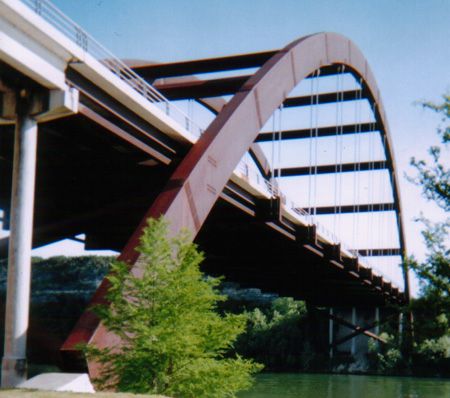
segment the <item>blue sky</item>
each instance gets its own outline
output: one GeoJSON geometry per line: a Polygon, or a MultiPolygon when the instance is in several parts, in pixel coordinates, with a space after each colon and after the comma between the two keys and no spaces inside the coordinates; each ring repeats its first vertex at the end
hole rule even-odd
{"type": "Polygon", "coordinates": [[[440,118],[414,105],[414,101],[425,100],[439,101],[441,94],[450,90],[450,0],[374,0],[370,1],[342,0],[240,0],[86,0],[82,1],[56,0],[55,4],[67,15],[95,37],[101,43],[119,57],[151,60],[165,62],[267,50],[280,48],[299,37],[316,32],[329,31],[341,33],[355,42],[368,59],[379,85],[391,129],[400,180],[408,249],[420,258],[424,251],[420,236],[420,227],[410,220],[422,211],[431,218],[442,218],[442,214],[422,199],[418,190],[405,180],[404,173],[414,173],[408,164],[411,157],[426,158],[426,148],[437,142],[435,130],[440,118]]]}

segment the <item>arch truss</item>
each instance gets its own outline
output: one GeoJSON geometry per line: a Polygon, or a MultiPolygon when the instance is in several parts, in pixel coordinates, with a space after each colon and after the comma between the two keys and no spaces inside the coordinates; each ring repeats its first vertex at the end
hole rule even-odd
{"type": "MultiPolygon", "coordinates": [[[[236,176],[246,179],[253,196],[243,207],[290,237],[313,250],[319,246],[330,260],[358,275],[366,274],[379,289],[399,290],[384,277],[388,268],[394,269],[405,254],[400,200],[389,128],[378,88],[367,61],[356,46],[345,37],[330,33],[322,33],[301,38],[278,51],[167,64],[139,65],[133,69],[169,99],[180,103],[197,123],[210,124],[181,161],[166,186],[157,197],[122,252],[121,259],[133,266],[139,263],[139,255],[135,250],[148,217],[166,216],[173,234],[185,227],[197,235],[220,195],[238,198],[236,176]]],[[[111,345],[111,338],[91,314],[85,313],[64,347],[69,351],[79,341],[92,341],[99,345],[111,345]]],[[[405,282],[405,298],[409,295],[406,268],[399,273],[405,282]]],[[[101,300],[107,287],[103,282],[93,301],[101,300]]]]}

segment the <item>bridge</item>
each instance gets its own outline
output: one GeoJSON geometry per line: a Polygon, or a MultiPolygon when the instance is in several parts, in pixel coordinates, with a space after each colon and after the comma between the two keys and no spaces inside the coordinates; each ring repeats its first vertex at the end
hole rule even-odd
{"type": "MultiPolygon", "coordinates": [[[[67,238],[81,240],[87,249],[115,249],[132,269],[139,266],[140,256],[135,250],[148,217],[166,216],[172,235],[186,227],[206,255],[203,271],[247,286],[304,300],[313,305],[329,308],[332,321],[347,322],[332,314],[335,307],[377,308],[407,302],[409,295],[407,268],[397,273],[396,282],[404,285],[400,288],[386,275],[406,256],[400,202],[389,127],[375,78],[362,52],[348,39],[335,33],[320,33],[300,38],[279,50],[165,64],[119,60],[46,0],[0,0],[0,91],[1,95],[0,158],[0,207],[7,236],[0,240],[0,255],[9,258],[3,367],[3,380],[23,380],[28,311],[31,249],[67,238]]],[[[102,346],[115,342],[90,311],[85,312],[61,349],[68,355],[77,353],[76,343],[89,342],[102,346]]],[[[101,301],[108,286],[103,281],[92,300],[101,301]]],[[[356,329],[356,312],[352,310],[350,328],[356,329]]]]}

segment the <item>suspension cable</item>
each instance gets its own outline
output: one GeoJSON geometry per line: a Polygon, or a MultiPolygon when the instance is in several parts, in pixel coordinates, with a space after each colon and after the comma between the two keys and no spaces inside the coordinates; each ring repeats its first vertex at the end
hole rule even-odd
{"type": "Polygon", "coordinates": [[[338,162],[338,148],[339,126],[339,103],[340,97],[339,93],[340,89],[340,78],[341,66],[338,67],[338,72],[336,75],[336,103],[335,126],[335,130],[336,128],[335,136],[334,171],[334,204],[333,227],[333,234],[336,235],[336,229],[337,207],[337,184],[338,162]]]}
{"type": "Polygon", "coordinates": [[[368,193],[369,199],[368,214],[367,233],[367,237],[369,248],[369,255],[372,256],[373,252],[373,237],[374,235],[372,229],[373,225],[374,207],[373,197],[374,195],[374,189],[373,185],[374,178],[373,174],[374,168],[374,135],[376,127],[376,103],[374,102],[371,107],[372,111],[373,120],[370,124],[369,149],[369,164],[368,193]]]}
{"type": "Polygon", "coordinates": [[[271,187],[271,194],[273,197],[273,191],[275,179],[275,133],[276,135],[275,128],[275,111],[272,115],[272,130],[271,151],[271,182],[270,180],[271,187]]]}
{"type": "Polygon", "coordinates": [[[338,72],[336,76],[336,124],[335,147],[335,162],[334,185],[334,205],[333,228],[333,232],[335,236],[340,236],[340,217],[342,201],[342,154],[343,148],[342,144],[343,126],[343,83],[345,67],[346,66],[342,65],[338,67],[338,72]]]}
{"type": "Polygon", "coordinates": [[[313,119],[314,97],[314,77],[317,71],[314,71],[310,80],[311,81],[310,88],[310,118],[309,122],[310,126],[309,145],[309,162],[308,185],[308,211],[311,216],[312,202],[312,189],[313,157],[313,119]]]}
{"type": "Polygon", "coordinates": [[[344,103],[344,92],[345,70],[345,65],[342,65],[341,85],[340,98],[340,112],[339,135],[339,164],[338,187],[339,191],[338,192],[338,236],[340,236],[341,228],[342,204],[343,168],[343,149],[344,151],[343,142],[343,125],[344,103]]]}
{"type": "Polygon", "coordinates": [[[281,104],[278,109],[279,110],[278,127],[278,171],[277,175],[278,177],[278,187],[280,187],[280,182],[281,172],[282,164],[281,166],[282,160],[282,135],[283,127],[282,122],[283,122],[282,118],[284,106],[281,104]]]}
{"type": "Polygon", "coordinates": [[[353,223],[353,242],[352,244],[355,255],[358,256],[358,252],[355,248],[360,246],[360,242],[357,243],[357,237],[359,237],[359,222],[360,216],[359,212],[360,190],[360,173],[361,169],[360,160],[360,145],[361,123],[361,106],[363,86],[362,78],[359,78],[358,87],[355,104],[355,122],[356,120],[354,139],[354,159],[353,182],[353,215],[352,219],[353,223]]]}
{"type": "Polygon", "coordinates": [[[386,193],[386,187],[384,181],[384,172],[386,165],[386,159],[384,149],[386,146],[386,137],[381,130],[379,136],[380,138],[379,159],[381,162],[382,167],[379,173],[379,179],[380,185],[379,189],[381,193],[381,199],[380,203],[382,203],[381,210],[379,214],[379,227],[378,225],[379,233],[379,246],[381,249],[387,246],[383,242],[390,242],[386,239],[388,234],[384,233],[384,222],[386,209],[385,207],[387,202],[386,193]]]}
{"type": "Polygon", "coordinates": [[[317,184],[318,162],[318,144],[319,132],[318,134],[319,129],[318,125],[319,117],[318,107],[319,103],[319,79],[321,71],[318,68],[317,73],[315,93],[315,122],[314,120],[315,128],[314,136],[315,148],[314,146],[315,151],[314,172],[314,218],[317,214],[317,184]]]}

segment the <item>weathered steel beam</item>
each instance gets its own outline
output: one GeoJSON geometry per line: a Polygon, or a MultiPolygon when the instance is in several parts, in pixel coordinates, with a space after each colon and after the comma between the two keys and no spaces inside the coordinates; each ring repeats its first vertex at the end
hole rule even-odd
{"type": "MultiPolygon", "coordinates": [[[[364,328],[357,325],[353,324],[345,319],[332,314],[328,314],[325,312],[323,312],[324,315],[342,325],[354,330],[358,334],[363,334],[374,339],[383,343],[386,343],[387,341],[374,333],[368,331],[376,325],[369,325],[372,327],[366,327],[364,328]]],[[[353,337],[346,336],[344,341],[339,340],[334,342],[333,346],[335,347],[353,337]]]]}
{"type": "Polygon", "coordinates": [[[144,143],[142,139],[138,139],[128,132],[121,128],[116,124],[111,122],[90,108],[80,104],[79,108],[79,112],[86,117],[107,130],[111,133],[115,135],[125,141],[152,157],[156,159],[160,162],[166,165],[170,163],[172,159],[164,154],[169,151],[162,152],[157,150],[153,147],[144,143]]]}
{"type": "Polygon", "coordinates": [[[244,76],[230,77],[205,80],[196,79],[185,81],[162,83],[155,83],[154,87],[166,97],[171,100],[195,99],[199,98],[216,97],[235,94],[252,75],[246,75],[244,76]]]}
{"type": "Polygon", "coordinates": [[[148,80],[153,80],[158,78],[162,78],[187,75],[234,70],[257,67],[261,66],[277,52],[276,50],[248,54],[244,54],[221,57],[196,60],[170,63],[141,65],[133,67],[135,71],[144,78],[148,80]]]}
{"type": "Polygon", "coordinates": [[[373,249],[359,249],[357,250],[359,255],[362,256],[400,256],[402,252],[400,248],[377,248],[373,249]]]}
{"type": "MultiPolygon", "coordinates": [[[[369,325],[363,327],[352,324],[344,320],[345,324],[335,319],[337,322],[342,324],[354,330],[355,331],[345,336],[338,340],[334,341],[331,347],[334,348],[359,335],[363,334],[380,342],[384,344],[388,341],[382,338],[377,334],[369,331],[372,329],[382,324],[387,322],[393,316],[390,316],[381,321],[374,322],[369,325]]],[[[327,313],[323,312],[324,315],[330,317],[327,313]]]]}
{"type": "Polygon", "coordinates": [[[303,208],[302,210],[307,212],[310,214],[323,215],[330,214],[345,213],[349,213],[372,212],[391,211],[395,210],[395,203],[374,203],[372,204],[357,204],[353,205],[331,206],[321,206],[313,208],[303,208]]]}
{"type": "MultiPolygon", "coordinates": [[[[379,130],[379,126],[375,123],[363,123],[359,124],[349,124],[341,126],[330,126],[313,128],[289,130],[282,131],[280,139],[284,140],[295,139],[301,139],[321,137],[334,136],[340,134],[344,135],[366,133],[374,132],[379,130]]],[[[273,132],[262,132],[256,137],[255,142],[268,142],[273,140],[273,132]]]]}
{"type": "Polygon", "coordinates": [[[344,172],[355,172],[379,170],[386,169],[387,165],[385,161],[375,161],[373,162],[347,163],[339,165],[334,164],[313,166],[293,167],[277,169],[274,170],[274,177],[282,176],[280,177],[300,176],[314,174],[326,174],[344,172]]]}
{"type": "Polygon", "coordinates": [[[291,107],[308,106],[324,104],[340,102],[341,101],[350,101],[362,99],[366,99],[364,91],[360,90],[348,90],[337,93],[339,92],[322,93],[315,95],[310,95],[295,97],[291,97],[286,99],[283,103],[283,107],[291,107]]]}
{"type": "MultiPolygon", "coordinates": [[[[261,174],[266,178],[270,178],[271,170],[269,162],[264,153],[260,145],[254,142],[249,149],[249,153],[256,165],[261,174]]],[[[198,102],[217,115],[223,108],[226,104],[226,101],[222,98],[201,98],[196,100],[198,102]]]]}
{"type": "Polygon", "coordinates": [[[69,68],[66,73],[67,79],[80,91],[80,102],[90,109],[117,126],[123,128],[122,126],[127,125],[133,133],[135,137],[162,153],[166,156],[170,157],[179,153],[183,153],[184,146],[170,137],[169,135],[162,132],[131,110],[116,100],[107,93],[94,85],[73,69],[69,68]]]}
{"type": "MultiPolygon", "coordinates": [[[[171,79],[155,82],[153,86],[168,98],[174,100],[192,99],[211,98],[235,94],[240,88],[252,75],[241,75],[239,76],[227,77],[211,79],[199,79],[195,78],[187,79],[171,79]]],[[[348,90],[346,91],[325,93],[295,97],[286,98],[283,102],[283,107],[295,107],[317,105],[340,102],[341,101],[349,101],[365,99],[365,93],[360,90],[348,90]]]]}

